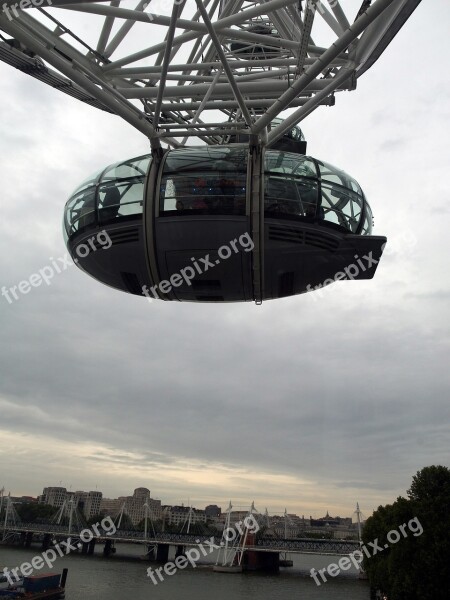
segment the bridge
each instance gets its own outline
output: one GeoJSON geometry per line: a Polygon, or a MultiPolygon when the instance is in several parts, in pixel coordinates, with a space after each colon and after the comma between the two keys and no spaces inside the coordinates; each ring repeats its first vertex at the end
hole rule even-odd
{"type": "MultiPolygon", "coordinates": [[[[91,547],[91,555],[96,542],[105,544],[105,550],[121,543],[139,543],[150,548],[165,546],[197,547],[208,542],[220,548],[224,543],[221,536],[201,535],[182,533],[168,533],[164,532],[149,535],[144,531],[117,530],[109,535],[103,531],[97,534],[88,526],[84,528],[77,526],[70,529],[65,526],[57,525],[38,525],[34,523],[23,523],[4,527],[4,540],[13,543],[21,543],[29,547],[35,541],[40,541],[44,549],[49,547],[52,541],[58,542],[70,538],[75,547],[79,541],[80,549],[91,547]],[[92,538],[89,542],[83,541],[83,531],[91,531],[92,538]]],[[[249,544],[245,547],[245,551],[260,552],[299,554],[345,555],[352,553],[360,547],[359,542],[354,540],[301,538],[285,539],[280,539],[268,537],[259,537],[253,544],[249,544]]]]}
{"type": "MultiPolygon", "coordinates": [[[[284,527],[284,536],[271,527],[267,509],[264,515],[258,512],[253,503],[248,511],[240,512],[241,520],[231,523],[232,505],[227,508],[223,532],[194,522],[191,508],[180,531],[164,531],[164,521],[161,530],[154,529],[156,524],[148,504],[144,504],[145,516],[140,529],[130,530],[123,522],[125,507],[116,518],[116,522],[108,515],[96,523],[88,525],[82,518],[72,501],[63,504],[51,523],[21,522],[9,496],[6,503],[5,517],[0,532],[3,528],[3,543],[17,544],[29,548],[38,543],[46,555],[63,556],[72,552],[80,552],[85,555],[94,555],[96,545],[103,545],[103,556],[108,557],[114,555],[121,544],[137,544],[143,546],[143,553],[137,559],[167,563],[171,552],[175,552],[175,558],[197,554],[196,561],[210,555],[210,561],[216,559],[215,570],[237,572],[248,570],[279,571],[280,566],[293,567],[293,561],[287,556],[293,554],[350,555],[360,548],[360,541],[341,539],[321,539],[288,534],[289,516],[285,510],[284,527]]],[[[360,512],[357,504],[358,526],[360,522],[360,512]]]]}

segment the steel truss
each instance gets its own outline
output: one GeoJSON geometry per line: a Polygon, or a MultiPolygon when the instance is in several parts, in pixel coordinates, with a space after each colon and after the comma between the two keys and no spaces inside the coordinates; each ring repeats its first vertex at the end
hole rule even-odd
{"type": "MultiPolygon", "coordinates": [[[[323,539],[300,538],[296,539],[284,539],[260,538],[255,546],[246,546],[247,550],[262,552],[276,551],[294,553],[316,553],[333,555],[338,554],[348,554],[360,549],[360,543],[355,540],[323,539]]],[[[209,535],[178,533],[158,533],[153,536],[147,536],[145,532],[117,530],[113,535],[101,534],[94,537],[99,541],[111,540],[116,541],[128,541],[166,545],[172,545],[195,546],[206,543],[214,539],[215,544],[219,549],[222,538],[218,536],[214,538],[209,535]]],[[[69,530],[67,526],[50,525],[37,525],[33,523],[24,523],[19,525],[9,526],[5,530],[10,537],[17,536],[21,533],[32,533],[38,535],[50,535],[56,539],[64,538],[71,534],[75,539],[82,533],[83,527],[76,524],[69,530]]]]}
{"type": "Polygon", "coordinates": [[[418,5],[420,0],[364,0],[357,14],[345,14],[345,0],[166,0],[170,16],[151,13],[152,5],[163,0],[141,0],[131,9],[126,1],[58,0],[39,0],[22,11],[17,0],[6,0],[0,11],[0,59],[83,101],[121,117],[149,138],[153,149],[158,149],[163,141],[174,147],[186,144],[190,138],[197,137],[209,144],[221,143],[238,132],[249,134],[252,144],[262,143],[269,146],[321,105],[333,105],[335,92],[355,89],[358,79],[378,58],[418,5]],[[291,109],[283,122],[270,130],[271,121],[286,109],[291,109]],[[89,36],[82,37],[81,20],[90,26],[89,36]],[[320,45],[313,40],[320,38],[326,41],[320,45]]]}

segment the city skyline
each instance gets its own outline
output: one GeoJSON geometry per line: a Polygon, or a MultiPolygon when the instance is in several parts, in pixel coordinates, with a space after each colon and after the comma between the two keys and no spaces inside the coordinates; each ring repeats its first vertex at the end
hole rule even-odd
{"type": "MultiPolygon", "coordinates": [[[[127,493],[109,494],[98,488],[92,489],[81,486],[75,487],[73,486],[67,487],[61,479],[57,484],[43,486],[43,492],[36,494],[17,493],[12,490],[8,490],[3,484],[3,493],[4,497],[9,495],[13,498],[31,498],[34,500],[39,501],[47,489],[55,490],[59,488],[64,489],[68,495],[74,495],[78,493],[98,493],[102,495],[102,500],[122,500],[132,497],[128,494],[133,491],[144,490],[149,490],[149,499],[159,501],[162,507],[169,506],[181,506],[204,509],[209,506],[218,506],[221,510],[223,515],[227,510],[231,501],[233,511],[246,510],[250,508],[252,504],[259,504],[253,499],[246,503],[244,499],[239,499],[235,501],[231,498],[221,500],[219,497],[214,497],[216,501],[200,499],[195,500],[190,497],[176,501],[172,501],[168,502],[157,493],[153,496],[152,489],[142,485],[126,490],[127,493]]],[[[318,511],[312,511],[297,509],[292,504],[292,510],[288,510],[288,506],[285,502],[284,508],[281,508],[282,504],[281,499],[279,505],[269,506],[256,506],[257,511],[263,514],[267,508],[269,514],[274,516],[278,515],[282,516],[286,510],[288,514],[293,514],[307,518],[321,518],[327,514],[342,517],[356,514],[356,502],[354,507],[349,506],[346,512],[341,512],[333,510],[332,503],[328,505],[332,508],[324,510],[323,514],[318,511]]],[[[365,519],[369,516],[365,511],[361,511],[365,519]]]]}

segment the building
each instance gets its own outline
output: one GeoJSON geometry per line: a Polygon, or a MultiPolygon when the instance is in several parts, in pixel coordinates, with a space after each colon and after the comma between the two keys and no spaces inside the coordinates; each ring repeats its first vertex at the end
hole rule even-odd
{"type": "Polygon", "coordinates": [[[205,512],[207,520],[211,520],[215,521],[220,519],[222,511],[220,506],[214,505],[209,505],[205,507],[205,512]]]}
{"type": "Polygon", "coordinates": [[[100,514],[114,518],[119,514],[124,503],[124,498],[111,499],[109,498],[102,498],[100,505],[100,514]]]}
{"type": "Polygon", "coordinates": [[[38,502],[42,504],[46,504],[52,506],[60,508],[66,500],[68,495],[67,489],[64,487],[45,487],[42,494],[38,498],[38,502]]]}
{"type": "Polygon", "coordinates": [[[68,501],[72,501],[74,507],[77,507],[80,512],[84,515],[84,511],[86,500],[87,500],[88,492],[80,491],[72,492],[68,492],[67,497],[68,501]]]}
{"type": "Polygon", "coordinates": [[[205,510],[196,509],[191,507],[179,506],[163,506],[164,520],[169,525],[179,526],[182,527],[185,523],[187,527],[189,521],[191,525],[197,523],[206,523],[206,519],[207,519],[205,510]]]}
{"type": "Polygon", "coordinates": [[[13,504],[19,505],[26,504],[34,504],[38,502],[37,498],[36,498],[29,496],[14,497],[10,496],[11,500],[13,504]]]}
{"type": "Polygon", "coordinates": [[[103,499],[100,505],[100,511],[114,517],[122,512],[129,517],[133,525],[137,525],[147,516],[152,520],[158,520],[162,518],[161,501],[150,497],[150,489],[140,487],[134,490],[133,496],[123,496],[116,499],[103,499]]]}
{"type": "Polygon", "coordinates": [[[311,527],[336,527],[338,526],[351,527],[352,523],[352,519],[351,518],[331,517],[327,511],[326,515],[324,517],[316,519],[310,518],[311,527]]]}
{"type": "MultiPolygon", "coordinates": [[[[239,522],[241,522],[248,516],[249,512],[248,510],[243,510],[245,511],[231,511],[230,516],[230,525],[233,525],[239,522]]],[[[220,514],[220,523],[224,525],[224,527],[227,522],[228,518],[228,511],[220,514]]]]}
{"type": "Polygon", "coordinates": [[[289,539],[306,535],[305,534],[305,529],[309,528],[310,524],[308,520],[295,514],[289,514],[285,515],[276,515],[269,517],[269,525],[270,529],[275,535],[277,537],[289,539]]]}
{"type": "Polygon", "coordinates": [[[94,491],[89,491],[85,500],[84,507],[84,515],[86,519],[90,519],[100,514],[100,510],[102,497],[102,492],[94,491]]]}
{"type": "Polygon", "coordinates": [[[65,503],[72,502],[74,507],[76,507],[82,514],[88,520],[100,513],[100,509],[102,496],[102,492],[96,491],[91,491],[87,492],[79,490],[74,492],[69,491],[64,487],[46,487],[38,498],[39,503],[48,505],[59,508],[65,503]]]}
{"type": "Polygon", "coordinates": [[[327,535],[327,537],[340,538],[357,537],[357,526],[352,521],[351,517],[344,518],[338,517],[340,516],[332,517],[327,513],[324,517],[316,519],[310,517],[311,533],[327,535]]]}

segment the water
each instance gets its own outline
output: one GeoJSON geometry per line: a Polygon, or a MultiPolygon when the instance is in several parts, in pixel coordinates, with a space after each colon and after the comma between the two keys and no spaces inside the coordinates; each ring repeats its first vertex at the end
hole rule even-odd
{"type": "MultiPolygon", "coordinates": [[[[66,566],[69,570],[66,592],[66,600],[177,600],[182,596],[183,600],[246,600],[250,598],[260,600],[369,600],[369,588],[367,582],[359,581],[355,570],[348,571],[346,577],[328,578],[327,582],[318,587],[309,575],[310,567],[318,569],[336,561],[338,557],[314,555],[290,556],[294,561],[294,568],[281,569],[279,575],[259,573],[227,574],[215,573],[207,566],[198,566],[194,569],[179,570],[172,576],[165,575],[164,581],[155,586],[145,572],[150,563],[125,559],[124,554],[136,556],[142,554],[142,546],[118,546],[118,554],[114,558],[104,559],[100,554],[90,557],[74,554],[57,560],[53,572],[60,572],[66,566]]],[[[16,567],[40,554],[39,547],[28,549],[0,546],[0,567],[16,567]]],[[[156,568],[160,565],[151,562],[151,567],[156,568]]]]}

